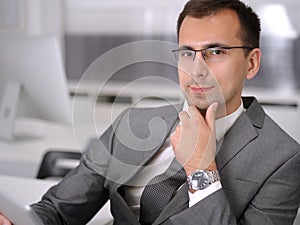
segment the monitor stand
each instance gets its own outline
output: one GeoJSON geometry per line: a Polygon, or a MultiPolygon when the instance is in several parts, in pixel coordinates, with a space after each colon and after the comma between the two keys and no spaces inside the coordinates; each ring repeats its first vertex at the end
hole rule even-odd
{"type": "Polygon", "coordinates": [[[4,89],[4,93],[2,101],[0,103],[0,138],[2,139],[9,140],[13,140],[14,135],[13,134],[16,115],[19,97],[21,85],[18,83],[10,82],[5,85],[4,89]]]}

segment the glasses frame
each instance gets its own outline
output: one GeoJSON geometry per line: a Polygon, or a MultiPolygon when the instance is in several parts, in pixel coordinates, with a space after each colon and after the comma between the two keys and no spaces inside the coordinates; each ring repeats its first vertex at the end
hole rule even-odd
{"type": "Polygon", "coordinates": [[[175,57],[175,53],[179,52],[183,50],[187,50],[193,52],[194,52],[193,59],[192,61],[194,61],[196,56],[197,52],[201,52],[202,59],[203,58],[206,62],[206,57],[204,53],[202,52],[209,50],[220,49],[224,50],[239,49],[246,49],[250,50],[250,51],[254,49],[254,47],[246,46],[217,46],[215,47],[209,47],[202,49],[198,50],[187,48],[181,48],[174,50],[172,50],[174,60],[177,62],[179,61],[179,57],[175,57]]]}

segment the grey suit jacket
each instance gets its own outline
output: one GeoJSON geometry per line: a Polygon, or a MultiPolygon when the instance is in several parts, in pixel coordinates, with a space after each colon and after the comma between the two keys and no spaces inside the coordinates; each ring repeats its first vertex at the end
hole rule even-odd
{"type": "MultiPolygon", "coordinates": [[[[268,117],[254,98],[249,97],[243,99],[246,110],[238,119],[234,125],[226,134],[220,150],[216,157],[216,161],[221,177],[222,189],[212,194],[192,207],[185,210],[181,208],[181,203],[186,200],[187,192],[184,188],[180,189],[173,199],[153,224],[193,225],[197,224],[226,225],[231,224],[250,225],[292,225],[298,209],[300,200],[300,146],[292,139],[268,117]]],[[[100,138],[91,150],[82,157],[80,165],[69,173],[58,185],[53,187],[44,195],[42,200],[32,206],[45,223],[50,225],[67,224],[75,225],[87,223],[109,198],[111,202],[111,211],[116,225],[139,225],[138,221],[124,200],[126,194],[124,187],[135,185],[135,178],[151,158],[166,140],[178,120],[178,113],[180,105],[156,108],[140,109],[131,109],[124,112],[100,138]]]]}

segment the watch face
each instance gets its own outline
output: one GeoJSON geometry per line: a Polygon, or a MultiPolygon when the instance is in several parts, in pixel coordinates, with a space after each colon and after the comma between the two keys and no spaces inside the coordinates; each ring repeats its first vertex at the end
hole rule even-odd
{"type": "Polygon", "coordinates": [[[190,180],[191,186],[193,189],[198,190],[205,189],[209,184],[209,179],[207,173],[206,173],[203,171],[196,171],[192,176],[190,180]]]}

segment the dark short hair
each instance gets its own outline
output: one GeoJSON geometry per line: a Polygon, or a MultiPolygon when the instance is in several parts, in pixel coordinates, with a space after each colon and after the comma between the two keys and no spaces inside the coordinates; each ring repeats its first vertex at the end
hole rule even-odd
{"type": "Polygon", "coordinates": [[[186,4],[183,10],[180,14],[178,18],[177,25],[177,36],[179,40],[179,34],[182,23],[185,17],[188,16],[195,18],[201,18],[215,14],[222,10],[227,9],[234,11],[237,15],[239,19],[241,29],[239,34],[244,45],[255,48],[259,48],[260,44],[260,35],[261,29],[260,20],[257,15],[252,9],[252,8],[246,5],[242,2],[238,0],[189,0],[186,4]]]}

